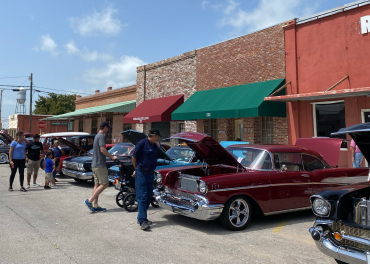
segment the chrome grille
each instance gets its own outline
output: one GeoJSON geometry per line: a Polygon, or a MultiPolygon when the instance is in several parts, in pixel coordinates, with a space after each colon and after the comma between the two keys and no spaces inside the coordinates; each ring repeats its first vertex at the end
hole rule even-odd
{"type": "Polygon", "coordinates": [[[77,164],[79,163],[71,162],[64,162],[63,165],[65,168],[73,170],[78,170],[78,166],[77,164]]]}
{"type": "Polygon", "coordinates": [[[185,192],[184,192],[180,190],[168,188],[166,185],[164,190],[166,194],[174,195],[174,196],[186,198],[192,200],[197,200],[197,197],[193,194],[185,192]]]}
{"type": "Polygon", "coordinates": [[[198,190],[197,178],[198,179],[200,178],[195,176],[190,175],[186,175],[182,174],[179,178],[179,187],[180,189],[192,192],[197,192],[198,190]]]}
{"type": "MultiPolygon", "coordinates": [[[[359,238],[368,239],[370,238],[370,230],[360,226],[353,226],[347,225],[341,222],[337,221],[333,223],[333,227],[332,228],[333,232],[337,232],[342,233],[342,232],[346,235],[355,237],[359,238]]],[[[363,250],[370,251],[370,246],[367,246],[363,244],[344,239],[340,241],[336,241],[338,244],[347,246],[363,250]]]]}

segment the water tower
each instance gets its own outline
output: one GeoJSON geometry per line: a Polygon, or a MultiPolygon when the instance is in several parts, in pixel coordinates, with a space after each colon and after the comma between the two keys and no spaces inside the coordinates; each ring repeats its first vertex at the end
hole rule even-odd
{"type": "Polygon", "coordinates": [[[25,89],[22,87],[18,90],[16,102],[17,101],[16,105],[15,114],[26,114],[25,102],[26,100],[26,89],[25,89]]]}

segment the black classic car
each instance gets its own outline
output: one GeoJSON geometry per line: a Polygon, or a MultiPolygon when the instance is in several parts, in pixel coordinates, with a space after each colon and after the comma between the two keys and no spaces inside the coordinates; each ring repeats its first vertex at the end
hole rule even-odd
{"type": "MultiPolygon", "coordinates": [[[[312,210],[317,217],[313,227],[311,227],[309,231],[317,246],[321,252],[335,259],[337,263],[346,264],[370,264],[370,184],[368,178],[367,182],[359,183],[337,187],[333,189],[327,190],[311,197],[312,210]]],[[[344,134],[348,133],[353,139],[363,154],[366,160],[370,163],[370,123],[365,123],[342,129],[332,135],[344,134]]]]}
{"type": "Polygon", "coordinates": [[[14,139],[6,132],[7,131],[2,130],[0,132],[0,138],[1,142],[0,149],[0,164],[3,164],[9,161],[9,152],[10,146],[9,146],[14,139]]]}

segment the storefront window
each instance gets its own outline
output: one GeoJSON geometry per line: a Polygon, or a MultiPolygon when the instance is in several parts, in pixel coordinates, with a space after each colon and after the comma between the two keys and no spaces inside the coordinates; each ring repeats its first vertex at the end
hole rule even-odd
{"type": "Polygon", "coordinates": [[[242,119],[238,119],[236,120],[235,121],[235,140],[238,139],[243,140],[243,121],[242,119]]]}
{"type": "MultiPolygon", "coordinates": [[[[318,103],[314,104],[315,118],[316,124],[315,122],[316,127],[315,136],[320,137],[330,137],[331,132],[336,132],[340,129],[346,127],[345,120],[345,106],[344,102],[335,102],[333,103],[318,103]]],[[[344,139],[346,138],[346,135],[339,136],[344,139]]]]}
{"type": "Polygon", "coordinates": [[[78,131],[80,132],[84,132],[83,129],[83,118],[80,118],[79,121],[78,131]]]}
{"type": "Polygon", "coordinates": [[[112,144],[112,136],[113,120],[113,114],[111,113],[107,113],[106,116],[106,122],[108,122],[109,123],[111,127],[108,131],[106,135],[106,143],[108,144],[112,144]]]}
{"type": "Polygon", "coordinates": [[[211,131],[210,135],[213,139],[218,140],[218,124],[217,119],[210,119],[210,133],[211,131]]]}
{"type": "Polygon", "coordinates": [[[185,132],[185,123],[183,122],[178,122],[177,134],[178,133],[185,132]]]}
{"type": "Polygon", "coordinates": [[[92,117],[91,130],[91,134],[97,134],[97,125],[98,119],[95,115],[95,117],[92,117]]]}
{"type": "Polygon", "coordinates": [[[153,122],[151,125],[151,129],[157,129],[159,130],[161,135],[160,140],[161,141],[163,141],[163,139],[171,137],[170,136],[170,122],[153,122]]]}
{"type": "Polygon", "coordinates": [[[261,143],[268,144],[273,144],[273,117],[262,117],[261,127],[262,125],[261,134],[261,143]]]}

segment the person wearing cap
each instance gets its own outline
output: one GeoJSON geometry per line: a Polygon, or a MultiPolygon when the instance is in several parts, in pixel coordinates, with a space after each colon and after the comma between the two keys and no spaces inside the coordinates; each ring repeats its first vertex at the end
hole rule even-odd
{"type": "Polygon", "coordinates": [[[92,195],[90,198],[85,200],[85,204],[89,209],[93,213],[98,212],[102,212],[106,211],[106,208],[100,207],[98,204],[98,199],[100,194],[109,186],[108,175],[108,170],[106,164],[106,157],[107,157],[113,160],[117,159],[117,157],[110,154],[106,149],[106,145],[105,136],[111,127],[108,122],[105,121],[100,124],[99,133],[95,136],[93,144],[93,150],[92,169],[95,183],[92,195]]]}
{"type": "Polygon", "coordinates": [[[53,143],[54,143],[52,149],[54,155],[53,160],[54,158],[54,162],[55,170],[53,170],[53,176],[52,183],[52,187],[55,187],[56,177],[57,172],[61,171],[60,170],[60,160],[61,156],[65,154],[64,150],[61,148],[59,140],[54,140],[53,143]]]}
{"type": "Polygon", "coordinates": [[[43,153],[43,147],[42,143],[39,142],[40,137],[38,134],[34,134],[33,137],[33,141],[28,143],[26,147],[26,153],[27,175],[27,184],[26,189],[27,189],[31,188],[30,187],[31,176],[33,172],[33,187],[37,187],[41,186],[36,183],[36,182],[40,165],[40,154],[43,153]]]}
{"type": "Polygon", "coordinates": [[[142,139],[138,143],[135,147],[134,152],[132,158],[132,162],[135,170],[132,176],[135,177],[135,186],[136,198],[138,205],[138,212],[137,221],[143,231],[149,229],[152,222],[147,219],[147,210],[151,202],[153,195],[154,175],[154,171],[157,165],[157,146],[156,142],[159,140],[160,134],[159,130],[155,129],[150,130],[148,138],[142,139]]]}

